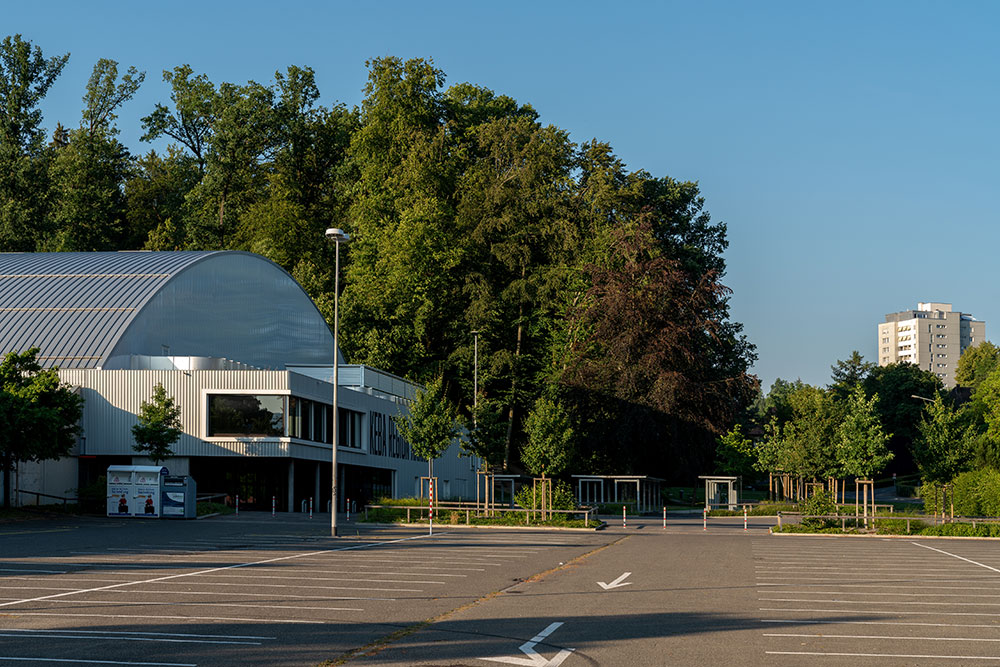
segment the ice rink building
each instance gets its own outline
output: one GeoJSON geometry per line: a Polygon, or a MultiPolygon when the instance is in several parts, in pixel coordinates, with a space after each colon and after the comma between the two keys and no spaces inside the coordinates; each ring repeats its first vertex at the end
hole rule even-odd
{"type": "MultiPolygon", "coordinates": [[[[197,480],[199,493],[239,494],[242,503],[268,510],[276,497],[279,511],[299,511],[310,496],[319,510],[328,507],[331,484],[333,333],[309,297],[287,272],[262,256],[238,251],[196,252],[0,253],[0,353],[37,347],[43,367],[58,367],[61,378],[84,396],[83,431],[73,454],[64,460],[19,465],[17,487],[58,496],[75,496],[74,489],[96,479],[109,465],[148,463],[133,452],[132,426],[140,406],[160,382],[182,410],[183,434],[165,464],[172,474],[189,474],[197,480]]],[[[396,430],[392,417],[405,410],[417,387],[390,373],[359,365],[346,365],[339,351],[339,493],[342,511],[348,499],[358,506],[380,495],[406,496],[415,494],[428,468],[396,430]]],[[[434,465],[441,497],[475,497],[476,459],[460,457],[457,441],[434,465]]]]}

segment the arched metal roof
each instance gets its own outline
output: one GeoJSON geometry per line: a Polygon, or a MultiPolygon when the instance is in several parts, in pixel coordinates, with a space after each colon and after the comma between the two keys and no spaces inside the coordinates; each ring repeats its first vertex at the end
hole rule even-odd
{"type": "Polygon", "coordinates": [[[268,259],[249,253],[230,251],[181,251],[165,252],[0,253],[0,354],[40,347],[39,361],[44,367],[100,368],[114,355],[229,356],[230,349],[243,352],[229,357],[257,367],[283,367],[285,363],[319,364],[332,362],[332,337],[315,306],[294,279],[268,259]],[[286,348],[289,359],[278,359],[286,348]]]}

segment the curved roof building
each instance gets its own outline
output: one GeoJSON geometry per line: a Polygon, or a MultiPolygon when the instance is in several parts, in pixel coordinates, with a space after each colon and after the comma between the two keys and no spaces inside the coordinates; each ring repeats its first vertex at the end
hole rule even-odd
{"type": "Polygon", "coordinates": [[[143,357],[199,357],[224,358],[259,369],[283,369],[290,365],[332,366],[333,339],[330,329],[308,295],[288,273],[265,257],[240,251],[180,252],[0,253],[0,354],[39,347],[39,361],[44,367],[122,369],[143,367],[143,357]]]}

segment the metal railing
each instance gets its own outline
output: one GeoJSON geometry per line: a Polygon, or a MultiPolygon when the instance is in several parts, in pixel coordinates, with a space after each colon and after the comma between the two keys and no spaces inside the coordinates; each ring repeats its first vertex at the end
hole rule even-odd
{"type": "Polygon", "coordinates": [[[31,494],[35,496],[35,506],[40,506],[40,497],[50,498],[56,500],[61,500],[64,507],[69,502],[78,502],[80,499],[73,497],[66,497],[53,495],[32,491],[17,489],[18,493],[25,494],[31,494]]]}
{"type": "MultiPolygon", "coordinates": [[[[530,521],[533,515],[556,514],[583,515],[585,526],[589,527],[591,514],[595,513],[595,508],[587,507],[571,510],[542,509],[506,508],[492,508],[492,512],[515,513],[525,513],[525,525],[530,525],[530,521]]],[[[433,505],[434,510],[438,512],[465,512],[466,525],[470,525],[473,512],[478,516],[486,516],[487,509],[481,506],[477,509],[474,503],[442,503],[433,505]],[[465,507],[455,507],[455,505],[465,505],[465,507]]],[[[406,523],[411,523],[412,510],[420,510],[422,519],[424,512],[432,509],[430,505],[382,505],[366,504],[364,508],[366,521],[368,517],[368,509],[387,509],[400,511],[405,510],[406,514],[406,523]]]]}
{"type": "Polygon", "coordinates": [[[870,521],[873,529],[877,521],[906,521],[907,534],[911,533],[911,521],[925,522],[921,517],[903,516],[891,516],[868,514],[869,515],[853,514],[805,514],[797,512],[781,511],[776,513],[777,527],[780,531],[783,524],[783,518],[787,516],[795,516],[801,519],[819,519],[837,521],[841,521],[841,530],[846,530],[846,522],[853,521],[856,528],[867,527],[870,521]]]}

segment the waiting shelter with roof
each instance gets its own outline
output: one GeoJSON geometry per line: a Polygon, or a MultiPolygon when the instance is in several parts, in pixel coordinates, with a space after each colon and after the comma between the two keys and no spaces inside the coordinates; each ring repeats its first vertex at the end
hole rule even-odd
{"type": "Polygon", "coordinates": [[[577,500],[580,505],[605,504],[620,504],[631,505],[640,513],[656,511],[661,507],[662,499],[661,495],[662,479],[643,475],[571,475],[575,481],[577,500]]]}
{"type": "MultiPolygon", "coordinates": [[[[72,490],[95,480],[110,465],[147,463],[133,449],[132,431],[140,405],[150,397],[159,382],[180,408],[183,433],[164,465],[174,474],[194,476],[200,493],[240,494],[242,504],[270,509],[273,496],[279,509],[296,510],[310,496],[319,510],[328,507],[331,483],[333,336],[327,323],[302,287],[281,267],[259,255],[240,251],[188,252],[0,253],[0,354],[37,347],[41,366],[58,368],[61,379],[78,390],[84,399],[83,430],[74,453],[66,459],[19,465],[19,487],[58,496],[76,495],[72,490]]],[[[404,412],[417,387],[393,374],[361,365],[346,365],[339,349],[339,502],[359,505],[378,496],[414,495],[427,468],[397,431],[393,417],[404,412]]],[[[459,458],[456,441],[435,465],[442,497],[475,497],[477,458],[459,458]]]]}
{"type": "Polygon", "coordinates": [[[738,502],[738,496],[736,488],[736,483],[739,478],[735,476],[699,476],[705,483],[705,510],[724,507],[730,510],[736,510],[738,502]]]}

